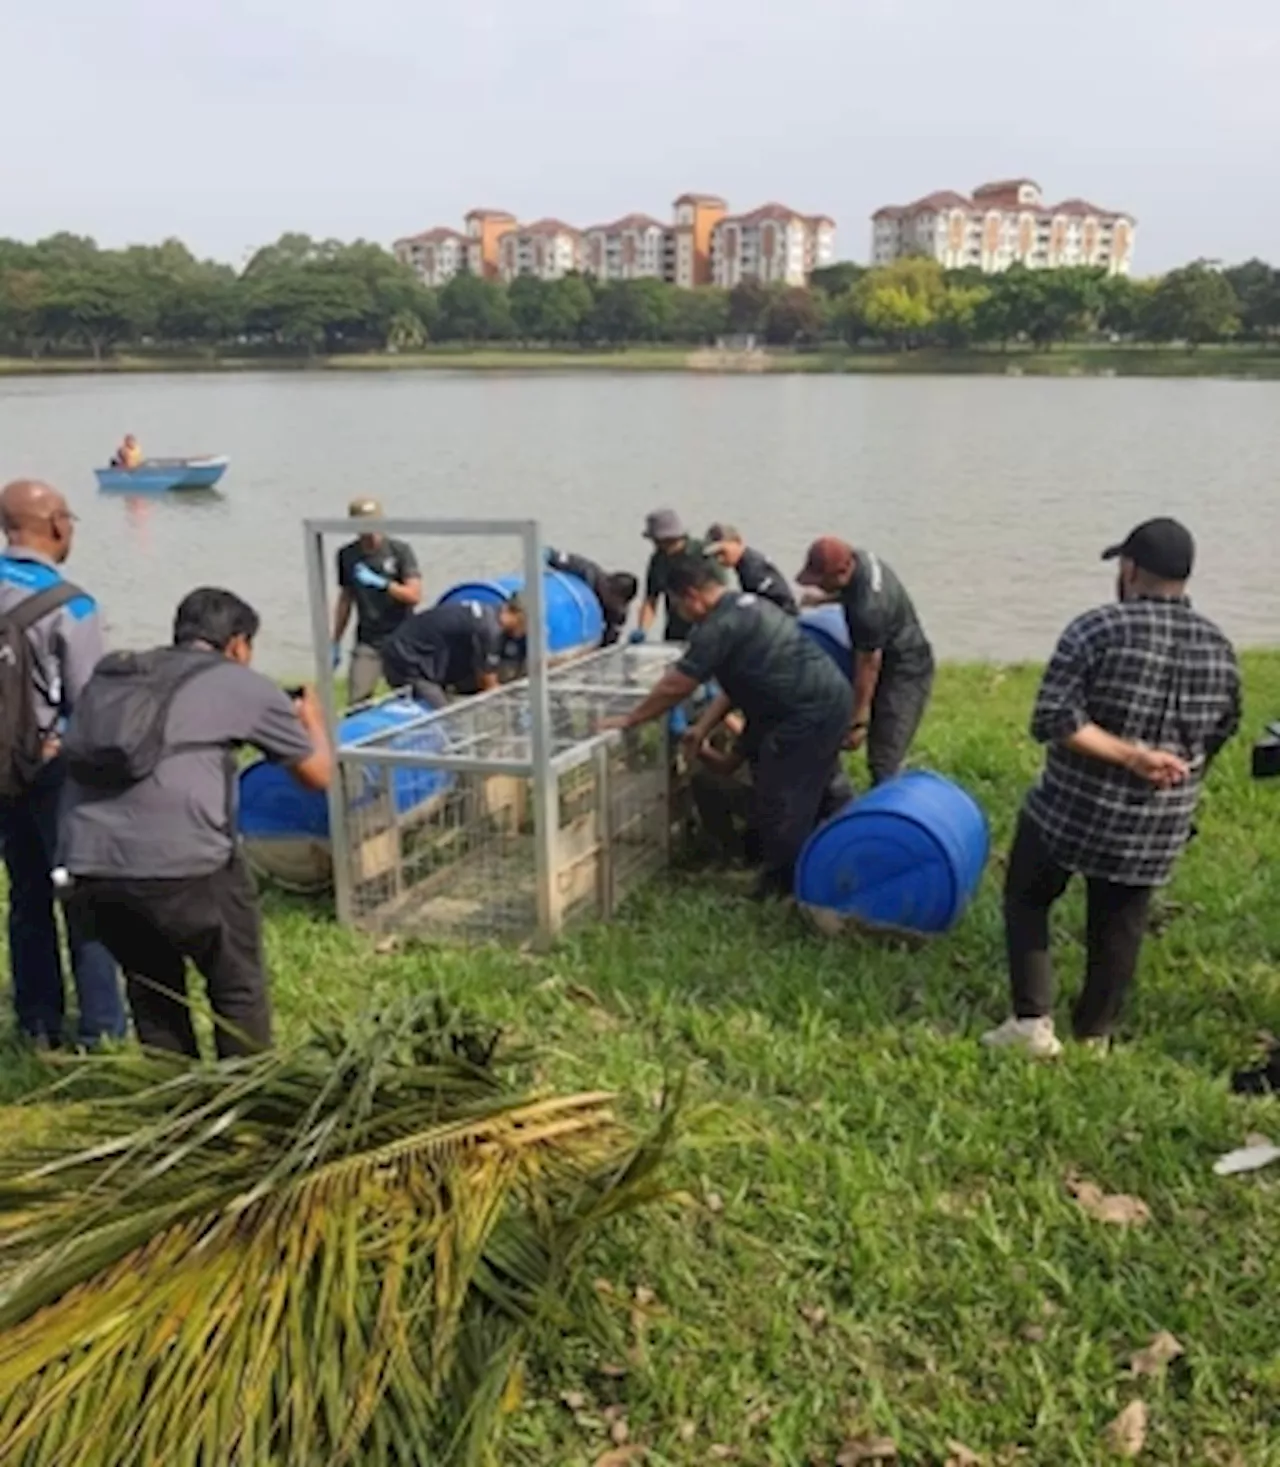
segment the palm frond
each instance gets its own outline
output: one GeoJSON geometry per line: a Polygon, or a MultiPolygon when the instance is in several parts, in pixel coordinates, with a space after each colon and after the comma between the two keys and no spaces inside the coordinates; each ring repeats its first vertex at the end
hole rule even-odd
{"type": "MultiPolygon", "coordinates": [[[[53,1100],[66,1121],[0,1153],[0,1463],[212,1467],[216,1464],[475,1464],[487,1452],[530,1339],[587,1322],[570,1312],[585,1245],[611,1215],[659,1196],[657,1172],[671,1141],[675,1107],[639,1142],[615,1115],[610,1094],[542,1095],[517,1092],[493,1062],[495,1038],[433,1001],[393,1011],[347,1036],[326,1035],[301,1048],[196,1069],[163,1057],[124,1055],[88,1061],[60,1083],[53,1100]]],[[[0,1123],[21,1123],[21,1106],[0,1123]]]]}

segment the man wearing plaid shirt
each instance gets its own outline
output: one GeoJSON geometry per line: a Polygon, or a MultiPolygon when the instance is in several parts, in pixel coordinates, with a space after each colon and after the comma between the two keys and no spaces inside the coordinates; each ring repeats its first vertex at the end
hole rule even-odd
{"type": "Polygon", "coordinates": [[[1054,989],[1049,952],[1049,912],[1076,872],[1087,879],[1086,980],[1072,1017],[1075,1038],[1105,1046],[1135,972],[1153,887],[1165,883],[1191,834],[1193,817],[1207,765],[1237,729],[1240,716],[1239,674],[1233,649],[1219,628],[1193,609],[1184,592],[1194,559],[1194,543],[1188,530],[1173,519],[1148,520],[1103,556],[1119,560],[1118,601],[1086,613],[1067,627],[1046,670],[1031,720],[1031,733],[1048,748],[1044,772],[1024,804],[1007,867],[1004,906],[1014,1016],[982,1038],[988,1047],[1019,1047],[1045,1059],[1061,1053],[1052,1016],[1054,989]]]}

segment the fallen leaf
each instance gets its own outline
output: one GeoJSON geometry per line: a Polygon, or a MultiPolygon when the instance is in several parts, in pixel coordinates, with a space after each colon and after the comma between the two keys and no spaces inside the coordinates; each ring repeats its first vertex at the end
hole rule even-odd
{"type": "Polygon", "coordinates": [[[1028,1325],[1023,1327],[1021,1334],[1023,1339],[1032,1343],[1042,1343],[1046,1338],[1046,1331],[1042,1326],[1036,1325],[1028,1325]]]}
{"type": "Polygon", "coordinates": [[[1144,1349],[1137,1351],[1131,1358],[1130,1367],[1134,1376],[1155,1375],[1161,1374],[1170,1362],[1185,1353],[1183,1347],[1176,1337],[1167,1331],[1161,1331],[1154,1335],[1149,1345],[1144,1349]]]}
{"type": "Polygon", "coordinates": [[[1264,1134],[1255,1132],[1251,1132],[1246,1134],[1244,1142],[1245,1147],[1263,1147],[1270,1146],[1272,1142],[1270,1137],[1264,1134]]]}
{"type": "Polygon", "coordinates": [[[723,1461],[733,1460],[738,1454],[734,1448],[724,1444],[714,1443],[708,1449],[708,1458],[712,1460],[723,1461]]]}
{"type": "Polygon", "coordinates": [[[802,1318],[812,1327],[815,1332],[825,1327],[828,1317],[827,1311],[823,1306],[802,1306],[799,1311],[802,1318]]]}
{"type": "Polygon", "coordinates": [[[860,1463],[894,1462],[898,1460],[898,1450],[894,1441],[886,1437],[848,1439],[840,1448],[835,1459],[835,1467],[859,1467],[860,1463]]]}
{"type": "Polygon", "coordinates": [[[691,1420],[684,1420],[678,1428],[677,1435],[678,1439],[683,1443],[688,1443],[693,1441],[697,1434],[697,1426],[695,1422],[691,1420]]]}
{"type": "Polygon", "coordinates": [[[628,1442],[630,1435],[629,1425],[625,1417],[619,1417],[611,1423],[609,1433],[611,1441],[617,1446],[621,1446],[628,1442]]]}
{"type": "Polygon", "coordinates": [[[1135,1399],[1128,1404],[1106,1428],[1106,1437],[1113,1454],[1128,1459],[1136,1458],[1145,1446],[1148,1415],[1146,1404],[1141,1399],[1135,1399]]]}
{"type": "Polygon", "coordinates": [[[704,1200],[705,1205],[708,1211],[714,1214],[718,1214],[724,1212],[724,1200],[718,1192],[712,1191],[706,1194],[704,1200]]]}
{"type": "Polygon", "coordinates": [[[615,1291],[614,1285],[608,1279],[602,1278],[597,1278],[593,1283],[593,1287],[598,1294],[605,1295],[613,1295],[615,1291]]]}
{"type": "Polygon", "coordinates": [[[964,1444],[955,1439],[949,1439],[947,1443],[948,1455],[945,1461],[945,1467],[980,1467],[981,1458],[964,1444]]]}
{"type": "Polygon", "coordinates": [[[638,1443],[609,1449],[594,1461],[593,1467],[626,1467],[630,1464],[642,1460],[648,1450],[638,1443]]]}
{"type": "Polygon", "coordinates": [[[597,1366],[600,1375],[613,1379],[621,1379],[627,1375],[627,1366],[611,1362],[597,1366]]]}
{"type": "Polygon", "coordinates": [[[579,1391],[566,1391],[561,1394],[560,1399],[563,1405],[572,1412],[578,1412],[584,1410],[588,1403],[586,1395],[579,1391]]]}
{"type": "Polygon", "coordinates": [[[753,1429],[768,1420],[773,1413],[773,1408],[766,1404],[761,1404],[753,1409],[745,1418],[745,1424],[749,1429],[753,1429]]]}
{"type": "Polygon", "coordinates": [[[614,1404],[607,1407],[603,1413],[603,1418],[607,1424],[611,1424],[625,1416],[626,1408],[620,1404],[614,1404]]]}
{"type": "Polygon", "coordinates": [[[644,1285],[638,1285],[634,1291],[634,1299],[636,1304],[642,1308],[652,1306],[656,1301],[657,1297],[654,1290],[644,1285]]]}
{"type": "Polygon", "coordinates": [[[1087,1180],[1068,1176],[1067,1187],[1083,1211],[1100,1222],[1118,1226],[1140,1226],[1151,1220],[1150,1208],[1141,1198],[1126,1194],[1106,1194],[1097,1184],[1087,1180]]]}
{"type": "Polygon", "coordinates": [[[378,940],[374,945],[374,953],[380,955],[387,955],[393,953],[401,947],[401,939],[396,935],[392,934],[378,940]]]}

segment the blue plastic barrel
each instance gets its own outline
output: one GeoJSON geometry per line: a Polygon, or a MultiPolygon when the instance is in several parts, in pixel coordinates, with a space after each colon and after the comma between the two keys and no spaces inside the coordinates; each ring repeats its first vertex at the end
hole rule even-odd
{"type": "MultiPolygon", "coordinates": [[[[552,569],[543,571],[543,587],[548,655],[558,657],[600,646],[604,633],[604,614],[598,599],[589,586],[578,577],[552,569]]],[[[450,588],[439,598],[437,605],[469,600],[497,607],[524,588],[523,576],[511,575],[480,581],[462,582],[450,588]]]]}
{"type": "Polygon", "coordinates": [[[977,889],[989,852],[989,829],[983,810],[965,790],[937,774],[913,771],[887,782],[846,807],[811,834],[796,865],[795,894],[801,904],[871,927],[903,929],[926,934],[945,932],[959,919],[977,889]]]}
{"type": "Polygon", "coordinates": [[[830,604],[809,608],[801,612],[799,622],[801,630],[819,645],[835,660],[847,677],[852,678],[853,660],[847,623],[842,605],[830,604]]]}
{"type": "MultiPolygon", "coordinates": [[[[239,779],[239,828],[253,856],[256,848],[270,842],[311,840],[327,842],[329,835],[327,795],[302,788],[283,767],[263,760],[245,768],[239,779]]],[[[409,699],[397,698],[359,710],[345,717],[338,726],[340,748],[376,736],[380,748],[443,751],[446,737],[436,724],[420,722],[429,709],[409,699]]],[[[397,811],[404,815],[446,791],[455,781],[450,771],[395,764],[389,778],[397,811]]],[[[382,767],[375,765],[360,765],[363,789],[352,802],[353,809],[373,800],[382,786],[382,767]]],[[[257,862],[270,871],[270,856],[257,862]]]]}

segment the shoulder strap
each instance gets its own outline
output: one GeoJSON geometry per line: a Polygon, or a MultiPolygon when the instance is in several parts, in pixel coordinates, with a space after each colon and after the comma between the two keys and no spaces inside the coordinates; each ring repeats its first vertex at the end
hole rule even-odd
{"type": "Polygon", "coordinates": [[[66,581],[61,581],[25,598],[4,615],[17,630],[24,633],[49,614],[85,594],[78,586],[66,581]]]}

